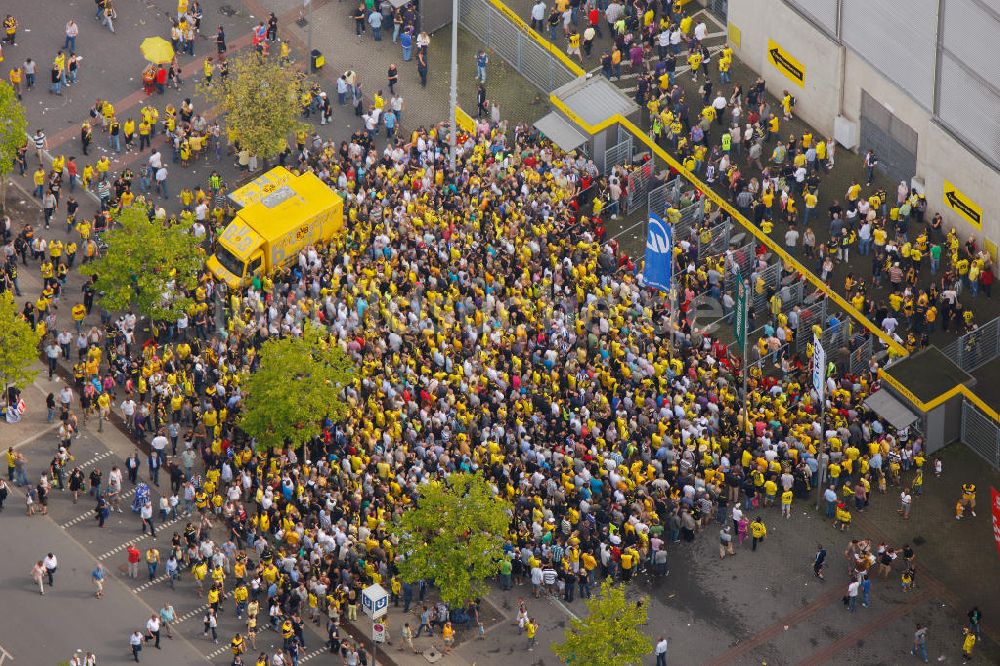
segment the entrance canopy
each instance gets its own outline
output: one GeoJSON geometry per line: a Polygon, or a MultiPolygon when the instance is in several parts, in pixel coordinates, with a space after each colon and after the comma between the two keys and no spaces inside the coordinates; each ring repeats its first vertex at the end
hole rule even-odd
{"type": "Polygon", "coordinates": [[[574,150],[587,142],[587,138],[559,114],[555,112],[551,112],[534,123],[534,127],[564,151],[568,152],[574,150]]]}
{"type": "Polygon", "coordinates": [[[879,390],[865,399],[864,405],[891,425],[895,430],[901,430],[910,426],[919,420],[919,416],[914,413],[887,390],[879,390]]]}

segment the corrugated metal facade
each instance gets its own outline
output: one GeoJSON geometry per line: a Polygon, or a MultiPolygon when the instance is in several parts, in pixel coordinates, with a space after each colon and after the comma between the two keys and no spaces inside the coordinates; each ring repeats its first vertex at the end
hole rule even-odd
{"type": "Polygon", "coordinates": [[[833,38],[841,41],[931,113],[970,149],[996,168],[1000,170],[1000,64],[996,44],[1000,35],[1000,0],[782,0],[833,38]]]}
{"type": "Polygon", "coordinates": [[[933,111],[934,95],[935,50],[938,16],[938,0],[910,0],[903,2],[896,0],[842,0],[841,39],[853,50],[902,89],[908,92],[918,103],[929,111],[933,111]]]}
{"type": "Polygon", "coordinates": [[[787,0],[787,3],[798,9],[826,32],[832,36],[837,36],[838,32],[838,22],[839,0],[787,0]]]}

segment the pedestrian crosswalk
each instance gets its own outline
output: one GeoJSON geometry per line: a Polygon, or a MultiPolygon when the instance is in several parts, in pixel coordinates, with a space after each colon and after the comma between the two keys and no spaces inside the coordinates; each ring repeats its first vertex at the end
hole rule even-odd
{"type": "MultiPolygon", "coordinates": [[[[151,538],[153,535],[146,533],[123,543],[108,551],[102,554],[97,558],[100,560],[105,560],[110,557],[127,549],[129,546],[140,542],[147,538],[151,538]]],[[[184,519],[184,515],[178,515],[177,517],[157,525],[157,529],[163,530],[171,526],[184,519]]]]}
{"type": "MultiPolygon", "coordinates": [[[[90,510],[75,517],[65,522],[60,524],[60,527],[64,529],[74,526],[88,519],[94,519],[95,514],[95,510],[90,510]]],[[[124,501],[129,499],[135,494],[135,489],[134,487],[122,494],[120,499],[124,501]]]]}

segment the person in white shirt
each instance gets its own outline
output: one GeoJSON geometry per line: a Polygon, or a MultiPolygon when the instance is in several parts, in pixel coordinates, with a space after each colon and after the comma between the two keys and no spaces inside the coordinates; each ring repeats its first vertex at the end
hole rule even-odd
{"type": "Polygon", "coordinates": [[[668,640],[664,637],[661,636],[654,647],[654,653],[656,660],[656,666],[666,666],[667,664],[668,640]]]}
{"type": "Polygon", "coordinates": [[[150,619],[146,622],[146,627],[148,634],[146,641],[155,639],[154,647],[161,650],[160,641],[160,631],[161,625],[160,618],[155,614],[150,616],[150,619]]]}
{"type": "Polygon", "coordinates": [[[530,15],[531,19],[531,28],[540,33],[544,30],[544,22],[546,14],[546,4],[541,0],[532,6],[530,15]]]}
{"type": "Polygon", "coordinates": [[[50,588],[54,586],[54,575],[58,567],[58,560],[50,551],[43,560],[43,564],[50,588]]]}

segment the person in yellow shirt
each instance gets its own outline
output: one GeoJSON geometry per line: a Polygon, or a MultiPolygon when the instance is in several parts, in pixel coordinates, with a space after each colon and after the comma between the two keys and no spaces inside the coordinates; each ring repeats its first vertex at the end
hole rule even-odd
{"type": "Polygon", "coordinates": [[[793,497],[793,493],[792,490],[787,490],[782,492],[781,499],[781,514],[787,519],[791,519],[791,509],[793,497]]]}

